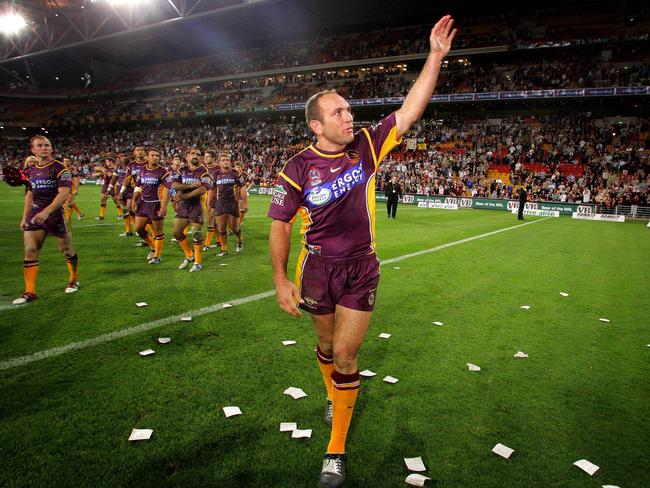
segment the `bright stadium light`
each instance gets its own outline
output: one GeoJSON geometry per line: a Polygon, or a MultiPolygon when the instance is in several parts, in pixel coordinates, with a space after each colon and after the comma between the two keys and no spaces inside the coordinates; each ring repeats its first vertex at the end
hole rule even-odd
{"type": "Polygon", "coordinates": [[[28,24],[25,19],[22,15],[14,13],[8,13],[0,16],[0,32],[1,32],[7,35],[11,35],[18,32],[28,24]]]}

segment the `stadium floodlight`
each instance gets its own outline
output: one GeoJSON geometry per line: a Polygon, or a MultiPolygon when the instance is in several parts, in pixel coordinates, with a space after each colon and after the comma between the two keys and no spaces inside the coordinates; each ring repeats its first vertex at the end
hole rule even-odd
{"type": "Polygon", "coordinates": [[[27,25],[27,22],[23,16],[19,14],[15,13],[7,13],[0,16],[0,32],[1,32],[7,35],[12,35],[19,32],[23,28],[27,25]]]}

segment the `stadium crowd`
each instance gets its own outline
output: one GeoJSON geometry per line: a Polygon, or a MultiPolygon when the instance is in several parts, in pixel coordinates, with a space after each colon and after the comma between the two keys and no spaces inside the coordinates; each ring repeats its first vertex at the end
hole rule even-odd
{"type": "MultiPolygon", "coordinates": [[[[648,205],[650,171],[646,146],[650,136],[650,121],[644,119],[614,125],[593,119],[587,114],[522,118],[474,119],[455,117],[445,121],[421,120],[383,163],[376,183],[380,192],[391,175],[397,173],[406,193],[432,195],[513,198],[519,185],[527,186],[530,200],[596,203],[609,206],[624,204],[648,205]]],[[[228,148],[233,152],[238,163],[256,185],[273,186],[278,171],[289,157],[310,143],[311,139],[305,124],[274,123],[251,120],[242,125],[215,126],[207,124],[176,128],[81,132],[53,137],[56,153],[71,158],[82,174],[89,174],[105,155],[130,154],[136,145],[161,147],[164,162],[194,146],[203,150],[228,148]]],[[[14,149],[5,144],[0,155],[3,165],[23,160],[26,155],[26,148],[14,149]]]]}

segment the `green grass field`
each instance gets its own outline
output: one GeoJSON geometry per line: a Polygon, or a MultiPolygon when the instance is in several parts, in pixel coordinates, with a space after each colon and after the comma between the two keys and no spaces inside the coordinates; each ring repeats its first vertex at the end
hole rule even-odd
{"type": "MultiPolygon", "coordinates": [[[[315,487],[329,434],[323,421],[324,389],[314,354],[315,340],[308,317],[295,319],[280,312],[272,296],[194,316],[193,322],[168,321],[143,331],[20,365],[12,360],[273,289],[268,250],[267,197],[251,196],[251,211],[245,225],[245,251],[221,259],[207,252],[201,274],[177,270],[183,254],[171,241],[171,217],[161,266],[149,266],[135,239],[116,236],[124,229],[110,203],[106,221],[98,225],[99,188],[82,186],[78,200],[87,218],[73,222],[73,238],[80,260],[80,292],[66,296],[67,268],[52,238],[41,253],[37,302],[18,308],[9,305],[22,291],[21,191],[0,186],[0,263],[3,279],[0,285],[0,486],[177,487],[315,487]],[[298,422],[299,428],[313,429],[312,439],[298,441],[279,431],[279,422],[298,422]],[[133,428],[153,428],[153,439],[135,445],[127,441],[133,428]],[[289,385],[304,389],[309,397],[296,401],[282,393],[289,385]],[[226,419],[221,407],[239,405],[244,415],[226,419]],[[156,355],[142,359],[137,352],[154,348],[156,355]],[[157,345],[157,337],[172,337],[170,345],[157,345]],[[298,341],[295,346],[282,347],[285,338],[298,341]],[[145,309],[134,306],[140,300],[150,303],[145,309]]],[[[599,487],[605,483],[626,488],[649,486],[650,424],[650,233],[643,222],[615,223],[580,221],[564,218],[546,220],[384,265],[374,317],[360,355],[360,368],[376,371],[379,376],[363,380],[348,443],[348,487],[402,487],[408,473],[402,458],[422,456],[430,479],[426,487],[599,487]],[[601,467],[593,479],[571,464],[583,457],[601,467]],[[516,449],[509,461],[490,453],[497,442],[516,449]],[[381,381],[385,374],[400,378],[394,386],[381,381]],[[482,372],[468,372],[466,362],[480,365],[482,372]],[[383,331],[393,335],[388,341],[376,337],[383,331]],[[512,358],[521,349],[530,359],[512,358]]],[[[383,204],[377,208],[379,258],[386,260],[519,224],[507,212],[472,210],[451,212],[400,205],[397,221],[387,221],[383,204]]],[[[292,274],[300,238],[296,232],[290,263],[292,274]]]]}

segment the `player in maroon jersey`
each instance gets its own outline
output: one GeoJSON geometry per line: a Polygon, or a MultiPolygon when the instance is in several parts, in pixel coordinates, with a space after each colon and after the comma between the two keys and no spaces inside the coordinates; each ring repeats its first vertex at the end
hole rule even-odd
{"type": "MultiPolygon", "coordinates": [[[[217,244],[211,246],[212,238],[214,237],[216,228],[216,216],[214,213],[214,209],[207,205],[207,193],[206,196],[205,216],[207,229],[205,241],[205,245],[203,251],[209,250],[209,248],[216,247],[217,244]]],[[[204,164],[213,180],[214,180],[216,176],[221,170],[221,168],[217,162],[215,152],[211,150],[207,150],[204,154],[204,164]]],[[[217,243],[220,241],[217,238],[217,243]]]]}
{"type": "Polygon", "coordinates": [[[125,154],[121,153],[116,156],[114,175],[110,185],[114,188],[113,194],[117,195],[117,199],[121,208],[124,222],[125,231],[118,236],[123,237],[134,236],[134,218],[131,214],[130,209],[130,201],[132,198],[132,188],[127,192],[126,186],[124,193],[121,190],[129,173],[129,169],[125,154]]]}
{"type": "MultiPolygon", "coordinates": [[[[128,210],[132,229],[135,229],[135,206],[133,198],[135,183],[141,170],[147,163],[145,150],[144,146],[135,146],[133,153],[133,160],[127,166],[127,174],[121,187],[119,194],[122,201],[124,201],[128,210]]],[[[152,235],[153,231],[149,222],[145,227],[149,234],[152,235]]],[[[143,240],[136,246],[146,246],[147,242],[143,240]]]]}
{"type": "Polygon", "coordinates": [[[322,466],[320,481],[322,487],[340,487],[345,481],[345,444],[359,387],[357,356],[370,321],[375,302],[379,277],[379,262],[376,256],[375,235],[375,177],[378,166],[382,160],[421,116],[428,105],[439,74],[441,62],[448,52],[456,32],[451,16],[444,16],[431,30],[429,55],[418,78],[411,88],[400,109],[384,118],[376,125],[354,132],[352,115],[349,103],[334,91],[319,92],[308,100],[305,111],[307,123],[318,141],[288,160],[279,174],[278,183],[273,193],[269,216],[273,218],[270,236],[270,247],[277,301],[281,308],[291,315],[301,316],[297,306],[309,312],[318,337],[317,358],[328,396],[325,418],[332,425],[330,440],[322,466]],[[289,254],[292,223],[297,213],[303,217],[303,249],[298,262],[295,285],[287,278],[286,267],[289,254]]]}
{"type": "Polygon", "coordinates": [[[85,216],[76,203],[75,199],[78,194],[78,189],[80,182],[79,173],[68,157],[63,157],[62,162],[66,168],[70,170],[72,178],[72,182],[71,193],[68,199],[64,205],[64,213],[68,224],[73,212],[77,213],[77,219],[80,220],[85,216]]]}
{"type": "Polygon", "coordinates": [[[231,227],[238,240],[236,250],[239,254],[243,249],[243,242],[241,230],[239,224],[240,208],[247,212],[247,196],[245,190],[245,182],[243,177],[231,164],[231,154],[225,151],[220,154],[219,164],[222,169],[214,176],[214,188],[208,192],[208,206],[214,209],[221,247],[221,251],[217,256],[224,256],[228,255],[227,240],[227,227],[231,227]],[[239,205],[240,198],[243,203],[239,205]]]}
{"type": "Polygon", "coordinates": [[[136,208],[135,229],[138,234],[149,246],[153,251],[147,256],[149,264],[160,264],[162,251],[164,246],[164,219],[166,215],[169,198],[168,190],[171,186],[171,177],[168,171],[160,165],[160,152],[156,149],[150,148],[147,153],[147,164],[139,171],[134,192],[134,204],[136,208]],[[145,228],[150,221],[155,236],[152,240],[145,228]]]}
{"type": "Polygon", "coordinates": [[[184,261],[179,265],[179,269],[186,269],[192,262],[191,272],[196,272],[202,270],[202,261],[203,243],[202,228],[204,220],[201,198],[213,186],[213,181],[207,170],[196,156],[191,157],[192,152],[188,152],[188,164],[172,177],[172,188],[175,192],[174,199],[177,203],[176,208],[176,217],[174,221],[174,235],[185,255],[184,261]],[[184,230],[188,225],[192,225],[194,253],[191,249],[184,230]]]}
{"type": "Polygon", "coordinates": [[[17,306],[36,299],[36,284],[39,267],[39,255],[47,235],[51,234],[56,238],[59,249],[63,252],[70,274],[69,284],[65,289],[65,293],[74,293],[79,289],[78,274],[78,258],[73,246],[70,232],[67,227],[62,206],[69,197],[72,184],[72,173],[60,162],[53,159],[51,142],[45,136],[36,136],[31,139],[30,150],[37,160],[31,159],[25,169],[28,179],[20,228],[24,231],[24,266],[25,292],[12,302],[17,306]]]}
{"type": "Polygon", "coordinates": [[[100,211],[99,216],[94,219],[99,220],[104,220],[108,198],[110,197],[114,202],[118,212],[118,218],[122,218],[122,210],[117,197],[114,192],[114,188],[111,184],[115,175],[115,160],[111,157],[105,157],[103,165],[95,167],[95,173],[102,181],[100,211]]]}

